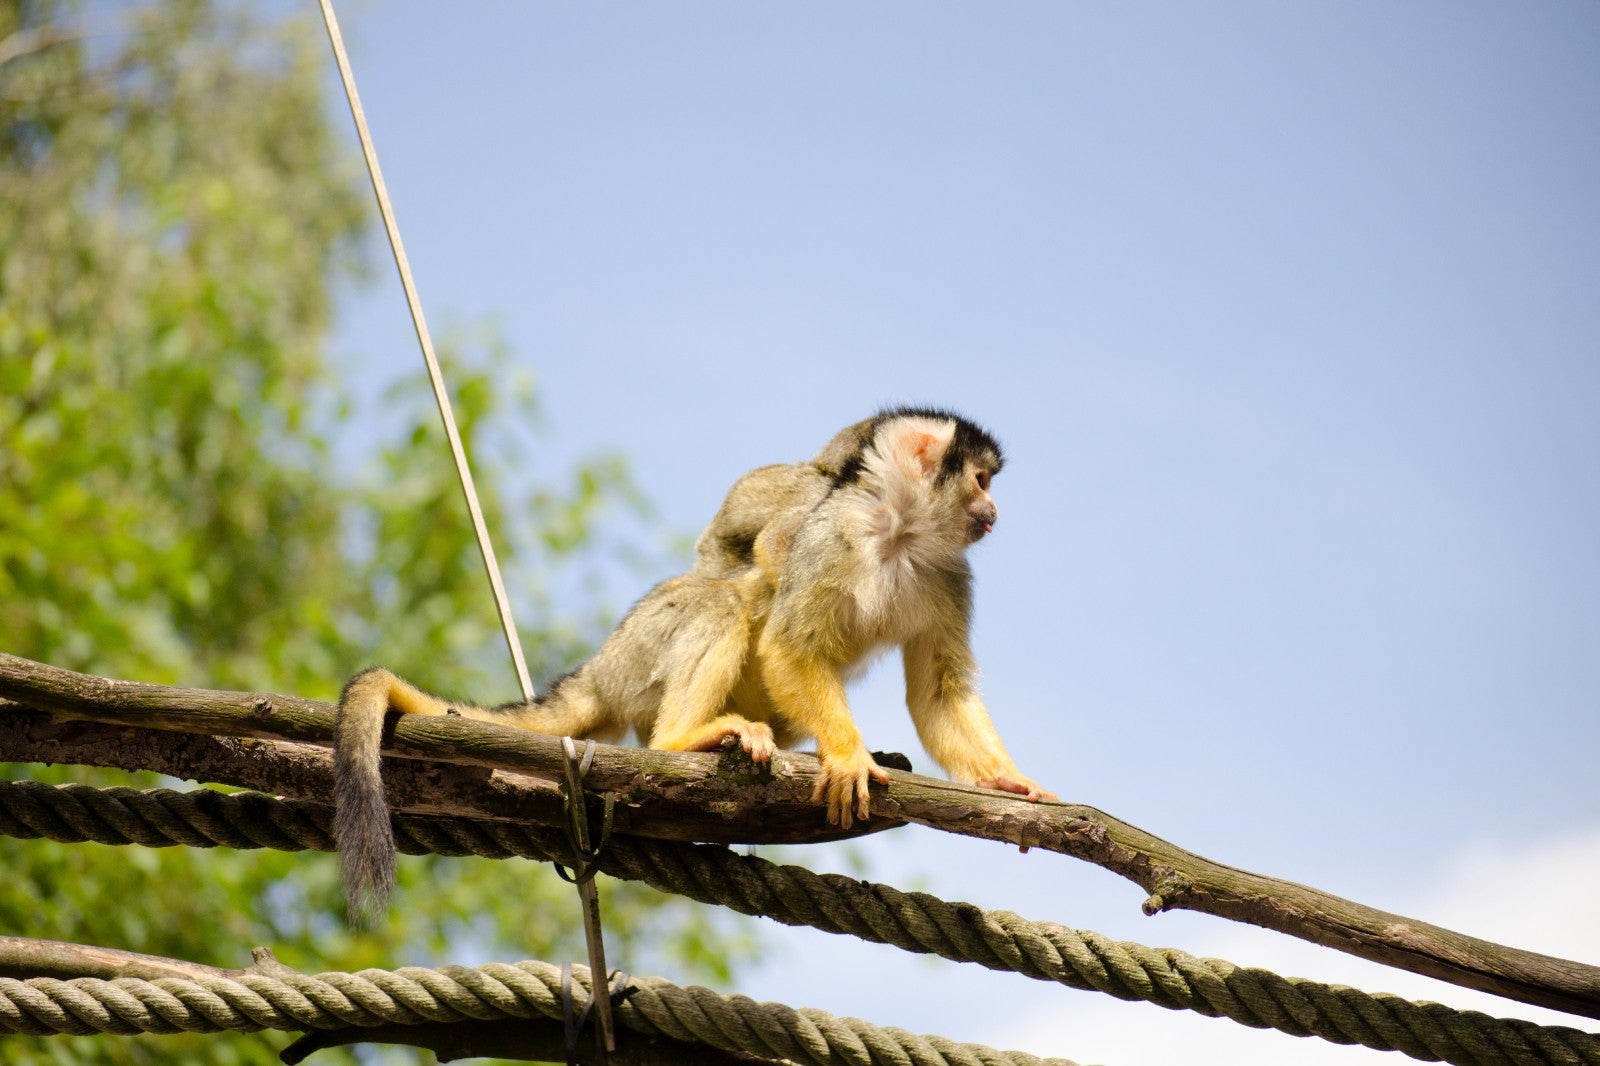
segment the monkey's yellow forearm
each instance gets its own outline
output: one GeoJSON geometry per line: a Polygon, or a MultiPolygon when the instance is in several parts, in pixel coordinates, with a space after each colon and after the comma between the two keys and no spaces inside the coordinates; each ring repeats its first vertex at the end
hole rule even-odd
{"type": "Polygon", "coordinates": [[[815,737],[821,770],[813,798],[826,804],[828,821],[848,829],[856,818],[865,820],[870,814],[869,780],[886,783],[889,775],[873,761],[850,714],[839,667],[792,651],[771,638],[761,641],[760,655],[763,680],[782,720],[794,730],[815,737]]]}
{"type": "Polygon", "coordinates": [[[976,666],[963,641],[926,636],[907,642],[903,649],[908,707],[923,746],[953,780],[1019,793],[1034,799],[1051,796],[1020,772],[1006,749],[975,687],[976,666]]]}

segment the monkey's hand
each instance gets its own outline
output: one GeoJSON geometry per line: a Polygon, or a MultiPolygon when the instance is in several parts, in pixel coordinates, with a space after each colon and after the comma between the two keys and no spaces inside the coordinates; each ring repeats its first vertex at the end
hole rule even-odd
{"type": "Polygon", "coordinates": [[[813,794],[813,801],[826,804],[828,822],[849,830],[856,818],[864,821],[870,816],[869,780],[884,784],[889,782],[888,771],[878,766],[864,746],[858,746],[856,750],[843,756],[820,753],[821,769],[813,794]]]}
{"type": "Polygon", "coordinates": [[[1056,801],[1060,798],[1055,794],[1041,788],[1037,783],[1022,775],[998,775],[992,778],[979,780],[974,783],[979,787],[998,790],[1019,795],[1031,802],[1048,801],[1056,801]]]}

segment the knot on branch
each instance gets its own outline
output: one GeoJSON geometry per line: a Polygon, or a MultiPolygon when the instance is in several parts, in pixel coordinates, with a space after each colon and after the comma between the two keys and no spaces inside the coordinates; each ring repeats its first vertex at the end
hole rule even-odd
{"type": "Polygon", "coordinates": [[[1157,880],[1148,897],[1141,905],[1142,912],[1147,916],[1153,916],[1163,911],[1180,905],[1182,898],[1192,890],[1192,881],[1174,872],[1170,872],[1157,880]]]}

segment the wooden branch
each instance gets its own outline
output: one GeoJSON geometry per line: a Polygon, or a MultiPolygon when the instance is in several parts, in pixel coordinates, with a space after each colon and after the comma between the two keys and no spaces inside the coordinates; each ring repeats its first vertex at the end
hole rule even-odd
{"type": "MultiPolygon", "coordinates": [[[[253,789],[276,796],[327,804],[333,785],[332,755],[328,749],[294,742],[183,734],[171,731],[57,718],[47,711],[0,699],[0,761],[93,766],[135,771],[150,770],[181,779],[253,789]]],[[[557,824],[564,810],[559,789],[553,782],[517,773],[443,763],[397,760],[385,765],[384,782],[391,809],[398,813],[462,817],[488,821],[557,824]]],[[[661,805],[618,812],[617,823],[636,835],[650,836],[653,823],[670,819],[672,811],[661,805]]],[[[668,820],[661,830],[672,833],[676,828],[668,820]]]]}
{"type": "MultiPolygon", "coordinates": [[[[1229,867],[1185,850],[1091,807],[1064,803],[1030,804],[1018,798],[893,770],[887,789],[873,788],[873,825],[909,820],[946,831],[1054,851],[1093,862],[1138,884],[1148,893],[1144,910],[1190,909],[1268,928],[1382,963],[1524,1002],[1600,1019],[1600,967],[1514,949],[1355,903],[1294,883],[1229,867]]],[[[812,756],[781,752],[768,770],[755,767],[737,751],[714,755],[674,753],[601,745],[585,785],[620,795],[617,830],[653,835],[633,826],[658,827],[682,816],[681,831],[670,839],[730,840],[730,827],[781,817],[801,826],[821,824],[821,811],[809,802],[817,764],[812,756]],[[622,811],[634,820],[623,829],[622,811]]],[[[61,717],[170,730],[327,744],[332,725],[331,705],[295,697],[185,689],[90,677],[0,653],[0,694],[61,717]]],[[[407,758],[516,771],[544,779],[557,779],[563,764],[560,739],[458,718],[400,715],[385,752],[407,758]]],[[[16,722],[19,709],[0,705],[0,721],[16,722]]]]}
{"type": "MultiPolygon", "coordinates": [[[[234,785],[325,802],[330,794],[325,752],[332,738],[333,704],[294,696],[183,688],[94,677],[0,653],[0,698],[0,716],[46,715],[81,728],[6,725],[6,758],[156,770],[186,779],[234,785]],[[154,739],[157,731],[189,737],[175,748],[154,739]],[[265,767],[250,767],[252,752],[270,759],[265,767]],[[82,722],[117,728],[92,732],[82,722]],[[133,761],[135,751],[152,761],[133,761]]],[[[738,748],[718,754],[681,754],[602,745],[585,785],[594,791],[618,793],[614,831],[659,839],[737,844],[801,844],[852,838],[898,827],[904,820],[879,818],[846,832],[829,825],[808,790],[753,766],[738,748]]],[[[566,764],[560,738],[452,717],[401,716],[386,752],[411,761],[387,763],[383,774],[393,810],[560,825],[562,807],[558,786],[566,764]]]]}
{"type": "Polygon", "coordinates": [[[126,977],[153,980],[168,978],[236,978],[245,971],[231,970],[190,962],[106,948],[21,937],[0,936],[0,976],[22,980],[45,977],[67,980],[83,977],[113,979],[126,977]]]}
{"type": "Polygon", "coordinates": [[[59,26],[41,25],[24,30],[20,30],[0,39],[0,67],[25,55],[42,51],[60,44],[85,39],[107,30],[103,29],[97,30],[84,26],[71,29],[59,26]]]}
{"type": "Polygon", "coordinates": [[[248,788],[280,796],[325,802],[330,794],[332,757],[328,749],[290,742],[183,733],[68,719],[37,708],[0,698],[0,761],[101,767],[129,771],[152,771],[179,779],[248,788]]]}

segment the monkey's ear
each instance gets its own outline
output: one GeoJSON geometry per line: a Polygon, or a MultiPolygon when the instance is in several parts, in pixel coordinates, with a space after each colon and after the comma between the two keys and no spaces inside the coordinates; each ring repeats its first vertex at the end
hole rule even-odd
{"type": "Polygon", "coordinates": [[[899,471],[914,479],[926,480],[937,470],[953,434],[953,427],[943,427],[926,420],[905,419],[891,423],[885,430],[880,446],[882,452],[899,471]]]}

